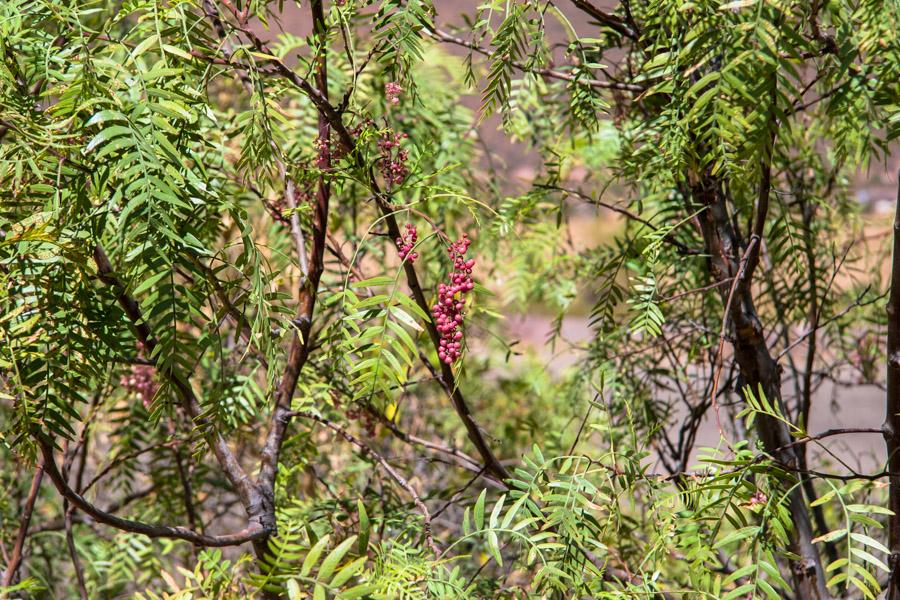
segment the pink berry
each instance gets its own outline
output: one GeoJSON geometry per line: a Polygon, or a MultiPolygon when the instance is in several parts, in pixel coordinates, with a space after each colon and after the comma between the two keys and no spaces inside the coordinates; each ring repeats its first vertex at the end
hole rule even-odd
{"type": "Polygon", "coordinates": [[[453,269],[448,278],[449,284],[439,283],[437,301],[432,308],[436,327],[441,336],[438,355],[443,363],[452,364],[459,359],[462,349],[463,332],[461,328],[463,321],[463,310],[465,306],[465,294],[475,288],[471,276],[472,269],[476,264],[474,259],[464,259],[471,242],[466,233],[458,240],[450,244],[447,251],[453,263],[453,269]]]}
{"type": "Polygon", "coordinates": [[[418,253],[412,252],[417,240],[417,230],[415,224],[407,223],[405,227],[406,231],[402,236],[395,239],[395,242],[398,249],[398,254],[402,260],[404,260],[411,264],[418,258],[418,253]]]}

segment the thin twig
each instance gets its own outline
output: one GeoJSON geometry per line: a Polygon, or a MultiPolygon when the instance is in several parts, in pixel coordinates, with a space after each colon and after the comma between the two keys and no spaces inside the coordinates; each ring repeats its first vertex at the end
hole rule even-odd
{"type": "Polygon", "coordinates": [[[854,303],[844,308],[843,310],[808,330],[802,334],[778,354],[776,358],[779,359],[784,356],[794,348],[800,344],[815,331],[824,328],[833,322],[841,318],[856,308],[860,308],[877,302],[885,297],[889,292],[887,291],[865,302],[860,299],[870,290],[871,286],[867,286],[863,292],[859,295],[854,303]]]}
{"type": "Polygon", "coordinates": [[[63,502],[65,518],[64,516],[65,536],[68,550],[75,574],[79,595],[81,600],[88,600],[88,596],[83,569],[77,550],[74,539],[72,525],[72,510],[68,505],[68,500],[63,502]]]}
{"type": "MultiPolygon", "coordinates": [[[[541,184],[535,184],[535,187],[563,192],[567,194],[575,196],[588,203],[602,207],[622,215],[628,219],[644,225],[653,231],[658,231],[661,229],[648,220],[620,206],[606,202],[598,198],[595,198],[577,189],[553,185],[541,184]]],[[[662,239],[676,248],[680,254],[687,255],[697,255],[703,252],[691,249],[686,246],[675,238],[673,231],[669,231],[662,239]]]]}
{"type": "Polygon", "coordinates": [[[309,413],[298,411],[292,411],[289,416],[311,419],[325,426],[338,434],[361,451],[365,455],[371,456],[385,471],[395,481],[412,497],[414,503],[423,516],[423,532],[426,546],[436,555],[440,555],[440,551],[433,540],[431,523],[432,519],[429,510],[410,483],[389,464],[386,459],[373,449],[336,424],[325,418],[309,413]]]}
{"type": "MultiPolygon", "coordinates": [[[[594,88],[621,90],[619,91],[642,92],[646,90],[643,86],[588,78],[580,78],[558,70],[543,68],[531,68],[521,63],[514,61],[508,63],[516,69],[525,73],[533,73],[545,77],[594,88]]],[[[494,57],[492,52],[475,44],[438,29],[424,29],[433,39],[467,48],[478,54],[488,57],[494,57]]]]}
{"type": "Polygon", "coordinates": [[[756,236],[753,236],[740,261],[738,272],[733,279],[725,307],[716,355],[716,369],[714,373],[712,390],[710,396],[710,400],[715,412],[718,429],[721,437],[725,438],[720,418],[716,396],[717,396],[719,382],[723,366],[723,358],[724,344],[726,340],[726,332],[730,317],[731,308],[736,290],[744,276],[749,256],[759,242],[760,238],[756,236]]]}

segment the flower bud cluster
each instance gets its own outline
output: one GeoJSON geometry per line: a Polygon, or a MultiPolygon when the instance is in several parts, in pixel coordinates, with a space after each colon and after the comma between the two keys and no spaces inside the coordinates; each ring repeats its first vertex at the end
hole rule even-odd
{"type": "Polygon", "coordinates": [[[379,166],[388,188],[402,183],[408,174],[408,169],[406,165],[408,158],[408,150],[401,148],[401,142],[409,136],[404,133],[394,133],[387,131],[377,143],[380,154],[379,166]]]}
{"type": "Polygon", "coordinates": [[[438,354],[441,361],[449,365],[454,363],[461,355],[463,339],[462,325],[463,321],[463,309],[465,305],[465,295],[475,287],[471,276],[472,270],[475,265],[475,259],[466,259],[465,255],[471,243],[466,233],[463,237],[450,245],[448,253],[453,261],[454,267],[450,275],[448,284],[439,284],[437,302],[432,309],[437,329],[441,336],[438,354]]]}
{"type": "Polygon", "coordinates": [[[747,506],[751,508],[758,506],[765,505],[768,503],[768,499],[765,493],[758,490],[753,493],[748,502],[747,506]]]}
{"type": "Polygon", "coordinates": [[[398,249],[398,253],[401,259],[413,264],[418,257],[418,253],[413,251],[417,241],[417,227],[413,224],[407,223],[405,227],[406,231],[403,235],[395,240],[398,249]]]}

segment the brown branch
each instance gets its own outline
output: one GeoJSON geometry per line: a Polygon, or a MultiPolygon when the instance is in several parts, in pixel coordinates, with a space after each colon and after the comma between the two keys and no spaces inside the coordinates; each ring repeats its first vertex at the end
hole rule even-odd
{"type": "MultiPolygon", "coordinates": [[[[783,408],[780,368],[769,349],[752,293],[752,270],[742,265],[747,257],[759,256],[755,250],[762,241],[758,233],[764,226],[767,210],[765,206],[757,206],[757,220],[745,252],[741,255],[741,240],[729,215],[727,189],[724,183],[708,171],[699,173],[687,172],[690,196],[704,208],[698,220],[707,250],[707,269],[716,282],[745,271],[747,275],[743,281],[737,276],[731,305],[724,319],[730,319],[733,326],[733,352],[745,389],[765,395],[774,406],[783,408]]],[[[828,596],[825,575],[817,548],[813,543],[812,527],[802,489],[794,487],[789,494],[789,510],[794,526],[789,538],[789,549],[796,557],[789,561],[798,600],[811,600],[828,596]]],[[[797,469],[797,458],[794,448],[778,449],[792,442],[787,424],[769,415],[763,415],[756,422],[757,432],[767,452],[778,453],[780,461],[797,469]]],[[[760,198],[767,203],[770,183],[764,168],[760,183],[760,198]]],[[[720,291],[726,304],[731,293],[720,291]]],[[[695,210],[692,202],[687,209],[695,210]]]]}
{"type": "Polygon", "coordinates": [[[607,26],[623,36],[636,40],[637,36],[621,18],[615,15],[603,11],[586,0],[571,0],[573,5],[593,18],[602,24],[607,26]]]}
{"type": "Polygon", "coordinates": [[[213,536],[202,534],[185,527],[150,524],[118,517],[92,504],[70,487],[56,466],[52,447],[46,440],[38,440],[44,461],[44,469],[61,495],[76,507],[99,522],[121,530],[144,535],[151,538],[162,538],[179,539],[190,542],[198,546],[213,547],[235,546],[267,536],[269,532],[260,522],[253,522],[241,531],[231,534],[213,536]]]}
{"type": "MultiPolygon", "coordinates": [[[[493,476],[499,479],[508,479],[509,473],[493,453],[480,427],[477,423],[464,397],[459,389],[451,366],[443,362],[439,365],[441,374],[438,378],[434,367],[426,360],[427,366],[439,380],[447,393],[455,410],[465,426],[469,438],[475,446],[493,476]]],[[[369,172],[371,186],[377,203],[387,224],[389,237],[393,239],[403,237],[392,208],[382,193],[373,175],[369,172]]],[[[430,308],[418,280],[416,271],[411,261],[404,261],[403,268],[407,278],[407,283],[417,304],[426,314],[430,314],[430,308]]],[[[333,110],[322,112],[348,149],[355,147],[355,140],[340,120],[340,116],[333,110]]],[[[438,349],[440,337],[433,320],[429,319],[425,324],[434,347],[438,349]]],[[[361,157],[357,156],[357,166],[364,171],[369,171],[361,163],[361,157]]]]}
{"type": "Polygon", "coordinates": [[[481,464],[474,459],[463,452],[456,448],[433,442],[427,440],[405,432],[385,418],[373,410],[369,413],[375,415],[388,430],[399,439],[411,445],[416,445],[454,457],[458,463],[467,469],[477,471],[482,468],[481,464]]]}
{"type": "Polygon", "coordinates": [[[12,585],[23,558],[24,548],[36,500],[45,469],[42,460],[36,467],[27,498],[20,520],[20,525],[14,546],[2,582],[3,587],[8,587],[12,585]]]}
{"type": "Polygon", "coordinates": [[[740,261],[738,272],[732,281],[725,306],[716,354],[716,362],[710,398],[711,403],[715,411],[717,424],[720,435],[724,437],[718,411],[717,396],[720,378],[723,367],[723,352],[727,329],[730,319],[731,311],[735,293],[745,275],[750,254],[759,242],[759,238],[754,236],[740,261]]]}
{"type": "Polygon", "coordinates": [[[434,442],[406,433],[375,410],[370,409],[369,413],[376,417],[398,439],[412,446],[420,446],[432,451],[453,456],[457,465],[464,469],[477,474],[476,480],[480,475],[489,486],[502,490],[509,490],[508,484],[487,473],[484,466],[473,458],[456,448],[434,442]]]}
{"type": "Polygon", "coordinates": [[[814,435],[807,435],[798,439],[775,450],[775,454],[786,449],[793,448],[811,443],[816,443],[827,438],[841,435],[854,434],[883,434],[883,428],[833,428],[814,435]]]}
{"type": "MultiPolygon", "coordinates": [[[[505,483],[490,473],[486,473],[486,468],[472,457],[456,448],[429,441],[407,433],[398,427],[381,413],[370,406],[366,406],[367,411],[376,418],[400,440],[411,445],[419,445],[428,449],[453,456],[461,467],[484,476],[485,481],[500,489],[509,489],[505,483]]],[[[362,281],[367,278],[362,271],[348,259],[341,249],[340,243],[329,233],[330,244],[329,249],[351,276],[358,281],[362,281]]],[[[443,382],[428,359],[420,351],[419,358],[430,372],[433,378],[443,386],[443,382]]],[[[369,290],[365,290],[370,297],[374,294],[369,290]]]]}
{"type": "Polygon", "coordinates": [[[71,561],[75,572],[77,588],[79,592],[79,596],[81,600],[88,600],[88,595],[85,582],[84,573],[74,540],[72,525],[72,509],[68,505],[68,501],[64,501],[64,525],[66,542],[71,561]]]}
{"type": "Polygon", "coordinates": [[[889,480],[889,493],[888,508],[894,513],[889,517],[888,527],[890,556],[889,560],[890,576],[888,583],[888,600],[898,600],[900,596],[900,172],[898,172],[898,192],[893,231],[893,249],[890,294],[887,307],[887,377],[886,414],[883,426],[883,432],[887,453],[887,470],[892,473],[889,480]]]}
{"type": "MultiPolygon", "coordinates": [[[[104,511],[111,514],[119,511],[135,501],[146,497],[153,493],[155,486],[149,486],[149,487],[133,492],[118,500],[110,504],[104,511]]],[[[32,529],[32,534],[37,534],[47,532],[64,530],[66,526],[65,518],[59,518],[32,529]]],[[[86,524],[90,523],[90,519],[79,513],[71,515],[72,523],[86,524]]],[[[69,513],[73,513],[74,507],[70,507],[69,513]]]]}
{"type": "MultiPolygon", "coordinates": [[[[323,158],[322,171],[318,182],[308,276],[302,277],[297,316],[295,320],[296,332],[292,340],[290,351],[283,376],[275,396],[275,408],[271,418],[268,432],[261,456],[258,483],[265,493],[273,496],[280,452],[290,419],[290,406],[300,373],[308,358],[311,347],[312,320],[318,288],[324,268],[324,257],[331,190],[329,179],[323,174],[330,168],[330,157],[326,154],[323,158]]],[[[336,114],[328,101],[328,80],[326,47],[327,27],[321,0],[311,0],[310,5],[314,28],[314,35],[319,44],[315,64],[316,90],[304,80],[300,80],[319,101],[314,101],[319,112],[318,121],[319,139],[328,145],[331,129],[331,117],[325,113],[336,114]]],[[[298,258],[301,262],[301,268],[306,259],[301,232],[298,251],[304,250],[298,258]]],[[[261,41],[253,35],[259,48],[265,48],[261,41]]],[[[296,238],[299,231],[299,225],[294,229],[292,219],[292,229],[296,238]]],[[[283,69],[296,76],[291,70],[279,62],[283,69]]]]}
{"type": "Polygon", "coordinates": [[[287,174],[282,164],[282,176],[285,182],[285,195],[288,207],[291,211],[289,222],[291,231],[293,236],[299,264],[301,272],[304,278],[309,277],[309,263],[307,255],[305,238],[301,227],[297,213],[296,190],[295,182],[287,174]]]}
{"type": "Polygon", "coordinates": [[[162,447],[171,446],[174,442],[164,442],[139,449],[123,455],[118,456],[94,475],[87,485],[82,488],[78,486],[78,491],[83,494],[90,490],[96,483],[118,465],[131,460],[149,452],[156,450],[162,447]]]}
{"type": "MultiPolygon", "coordinates": [[[[220,466],[234,488],[240,495],[245,506],[255,517],[260,509],[258,495],[251,482],[223,437],[216,431],[208,429],[205,422],[201,417],[202,410],[191,386],[175,371],[173,366],[157,370],[172,384],[181,400],[185,411],[197,425],[205,430],[205,436],[220,466]]],[[[98,277],[115,291],[118,302],[128,317],[149,358],[157,365],[153,353],[157,343],[147,323],[144,319],[138,302],[128,294],[126,287],[115,275],[110,261],[103,248],[99,244],[94,247],[94,261],[98,270],[98,277]]],[[[266,527],[274,525],[274,521],[266,527]]]]}
{"type": "Polygon", "coordinates": [[[711,290],[726,286],[733,281],[733,278],[727,278],[709,285],[684,291],[670,296],[660,298],[660,302],[669,302],[686,296],[711,290]]]}
{"type": "Polygon", "coordinates": [[[192,487],[189,473],[184,467],[181,455],[177,448],[173,448],[172,451],[182,488],[182,492],[183,502],[188,520],[191,529],[197,530],[199,525],[202,533],[202,521],[197,516],[194,504],[192,487]]]}
{"type": "Polygon", "coordinates": [[[746,268],[747,274],[746,280],[740,283],[742,295],[746,294],[759,261],[768,211],[772,177],[772,163],[775,147],[777,121],[777,72],[773,72],[770,79],[769,94],[768,118],[767,123],[770,129],[760,155],[759,160],[760,178],[757,197],[755,218],[752,229],[751,239],[756,239],[758,242],[754,250],[748,252],[747,264],[746,268]]]}
{"type": "MultiPolygon", "coordinates": [[[[64,531],[67,547],[74,572],[80,600],[88,600],[88,596],[83,568],[76,548],[73,532],[73,514],[76,508],[63,498],[64,531]]],[[[96,392],[92,401],[87,420],[83,427],[74,453],[78,455],[79,462],[76,473],[74,488],[80,492],[83,488],[83,480],[91,439],[90,432],[93,421],[94,411],[101,397],[102,389],[96,392]]],[[[68,480],[71,465],[64,461],[63,470],[64,477],[68,480]]]]}
{"type": "Polygon", "coordinates": [[[789,345],[778,354],[775,358],[780,358],[784,356],[794,348],[799,345],[815,331],[826,327],[833,322],[843,317],[856,308],[864,307],[879,301],[887,295],[887,293],[881,294],[867,301],[863,301],[862,297],[869,292],[871,286],[867,286],[854,302],[836,314],[823,321],[819,321],[815,327],[812,327],[800,335],[789,345]]]}
{"type": "MultiPolygon", "coordinates": [[[[255,347],[251,335],[251,326],[244,314],[235,303],[248,293],[243,287],[234,299],[230,299],[227,292],[222,286],[215,271],[207,264],[193,256],[187,257],[195,267],[207,274],[203,281],[212,286],[215,296],[221,304],[225,314],[234,325],[240,338],[244,340],[247,345],[248,350],[264,368],[268,370],[269,366],[266,356],[255,347]]],[[[176,271],[188,281],[195,284],[197,280],[193,276],[176,266],[176,271]]],[[[220,311],[215,309],[217,322],[221,320],[219,316],[220,311]]]]}

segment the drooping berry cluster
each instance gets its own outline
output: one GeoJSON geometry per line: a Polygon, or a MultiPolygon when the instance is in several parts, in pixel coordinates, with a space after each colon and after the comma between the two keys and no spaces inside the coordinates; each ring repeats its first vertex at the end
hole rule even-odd
{"type": "Polygon", "coordinates": [[[377,143],[380,154],[379,167],[388,188],[402,183],[408,174],[406,163],[408,159],[408,150],[401,148],[401,142],[409,136],[404,133],[394,133],[387,130],[377,143]]]}
{"type": "Polygon", "coordinates": [[[399,96],[403,92],[403,88],[399,84],[395,82],[388,82],[385,86],[385,94],[386,98],[391,104],[396,105],[400,102],[399,96]]]}
{"type": "Polygon", "coordinates": [[[461,329],[463,321],[463,309],[465,305],[465,295],[475,287],[471,276],[472,270],[475,265],[475,259],[466,259],[465,255],[471,243],[466,233],[461,238],[449,246],[448,253],[453,261],[454,267],[450,275],[448,284],[440,284],[438,290],[438,299],[432,310],[438,330],[441,336],[438,355],[441,361],[447,364],[452,364],[461,356],[463,333],[461,329]]]}
{"type": "Polygon", "coordinates": [[[417,241],[417,227],[413,224],[407,223],[405,227],[406,231],[403,235],[395,240],[400,258],[412,264],[418,257],[418,253],[413,251],[417,241]]]}
{"type": "Polygon", "coordinates": [[[144,407],[148,409],[159,386],[154,377],[154,369],[151,365],[136,364],[131,366],[130,371],[122,376],[120,380],[120,385],[130,393],[135,394],[140,398],[144,407]]]}

